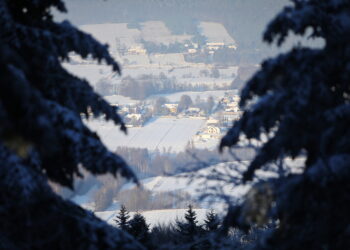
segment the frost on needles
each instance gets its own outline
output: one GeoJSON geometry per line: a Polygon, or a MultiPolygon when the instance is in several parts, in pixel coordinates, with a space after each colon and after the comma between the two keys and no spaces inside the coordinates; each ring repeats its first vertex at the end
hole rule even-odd
{"type": "Polygon", "coordinates": [[[262,134],[268,135],[268,140],[264,141],[243,177],[243,182],[254,181],[254,186],[244,202],[236,206],[232,206],[226,219],[226,226],[233,226],[247,230],[253,225],[271,222],[277,223],[275,229],[266,233],[264,238],[257,242],[256,249],[297,249],[301,247],[307,249],[348,249],[350,245],[349,229],[350,189],[349,181],[350,175],[350,63],[350,0],[293,0],[291,5],[286,7],[268,26],[263,39],[268,43],[283,44],[290,32],[300,36],[309,36],[322,39],[325,44],[320,48],[314,48],[298,45],[288,52],[267,60],[263,63],[260,70],[247,84],[241,94],[241,108],[245,110],[241,119],[235,123],[221,142],[221,149],[234,146],[239,142],[241,134],[250,139],[260,139],[262,134]],[[275,163],[286,157],[305,157],[305,164],[301,174],[290,173],[286,165],[279,165],[279,178],[258,181],[254,174],[257,169],[268,170],[271,163],[275,163]]]}
{"type": "Polygon", "coordinates": [[[0,222],[0,249],[52,249],[52,247],[64,249],[109,249],[113,248],[136,249],[143,248],[128,235],[112,227],[76,205],[57,196],[48,185],[50,181],[72,188],[75,177],[81,175],[77,166],[81,166],[93,174],[111,173],[115,176],[119,174],[126,178],[137,182],[136,176],[119,156],[109,152],[101,142],[96,133],[90,131],[81,121],[81,114],[102,116],[120,126],[121,130],[127,131],[116,109],[112,107],[94,91],[87,82],[68,73],[62,66],[62,62],[69,59],[69,53],[74,52],[84,58],[89,56],[112,67],[114,71],[119,72],[119,66],[110,55],[106,46],[99,43],[91,36],[78,30],[67,21],[54,22],[51,12],[52,8],[65,12],[65,4],[59,0],[26,0],[20,1],[0,0],[0,140],[0,222]]]}

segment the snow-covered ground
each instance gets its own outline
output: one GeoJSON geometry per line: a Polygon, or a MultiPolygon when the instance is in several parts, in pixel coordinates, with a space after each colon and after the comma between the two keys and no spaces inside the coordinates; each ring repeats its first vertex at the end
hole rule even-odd
{"type": "Polygon", "coordinates": [[[237,67],[230,67],[223,69],[219,69],[220,74],[220,78],[204,77],[199,73],[203,70],[211,70],[207,66],[199,67],[194,65],[183,67],[185,63],[181,58],[182,54],[173,54],[171,55],[167,55],[151,56],[153,64],[148,64],[148,56],[144,55],[131,55],[124,58],[128,60],[129,63],[137,64],[138,66],[129,65],[123,66],[123,61],[118,60],[122,65],[122,77],[111,70],[111,67],[105,65],[101,65],[94,62],[77,64],[76,62],[68,63],[64,63],[63,66],[71,73],[81,78],[85,78],[93,87],[100,79],[109,79],[110,83],[118,84],[123,77],[130,76],[137,79],[139,77],[143,75],[152,75],[156,77],[163,73],[169,78],[175,77],[179,84],[206,86],[227,86],[234,80],[237,73],[237,67]],[[152,67],[156,65],[158,67],[152,67]]]}
{"type": "Polygon", "coordinates": [[[169,149],[174,152],[184,151],[188,143],[191,139],[205,124],[205,119],[189,118],[184,118],[178,119],[174,117],[170,118],[162,118],[154,119],[147,123],[144,127],[138,128],[129,128],[127,135],[123,134],[112,122],[108,122],[97,120],[92,120],[86,122],[89,127],[99,135],[102,141],[111,151],[115,151],[117,147],[122,146],[138,148],[146,148],[150,150],[157,150],[169,149]]]}
{"type": "Polygon", "coordinates": [[[188,64],[185,62],[184,55],[180,53],[173,53],[171,54],[154,54],[150,55],[150,61],[152,64],[171,65],[183,65],[188,64]]]}
{"type": "Polygon", "coordinates": [[[187,40],[191,40],[192,36],[190,35],[173,35],[164,22],[160,21],[149,21],[141,23],[141,28],[142,38],[147,41],[159,44],[163,44],[168,45],[171,43],[180,42],[184,42],[187,40]]]}

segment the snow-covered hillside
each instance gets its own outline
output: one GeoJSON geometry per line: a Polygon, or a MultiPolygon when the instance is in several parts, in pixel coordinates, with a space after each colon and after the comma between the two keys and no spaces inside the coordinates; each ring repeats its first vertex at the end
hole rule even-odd
{"type": "MultiPolygon", "coordinates": [[[[227,205],[227,201],[234,202],[239,201],[249,190],[252,184],[235,184],[235,180],[241,179],[242,172],[246,167],[249,162],[231,162],[229,163],[222,163],[207,167],[205,167],[199,171],[186,174],[180,174],[173,176],[160,176],[144,179],[140,181],[143,188],[150,191],[154,194],[165,193],[172,193],[175,195],[182,192],[188,193],[191,197],[187,203],[198,204],[201,209],[196,209],[200,223],[208,209],[214,209],[219,213],[225,212],[227,205]],[[209,198],[199,199],[205,194],[210,195],[209,198]]],[[[174,222],[177,218],[182,219],[186,209],[170,209],[164,210],[141,211],[146,218],[147,222],[154,226],[160,223],[174,222]]],[[[93,197],[96,190],[96,185],[91,190],[84,195],[75,196],[71,200],[83,207],[94,211],[93,197]]],[[[114,200],[113,204],[103,211],[95,212],[95,214],[109,223],[114,224],[114,219],[120,207],[118,200],[114,200]]],[[[292,172],[299,172],[305,159],[299,158],[295,160],[287,159],[286,162],[291,168],[292,172]]],[[[270,172],[256,171],[259,178],[263,178],[276,176],[275,173],[270,172]]],[[[130,190],[137,187],[133,184],[128,183],[122,187],[121,191],[130,190]]]]}
{"type": "Polygon", "coordinates": [[[201,31],[201,34],[207,37],[207,41],[210,43],[219,43],[232,44],[236,44],[235,40],[230,36],[225,27],[221,23],[209,22],[200,22],[199,26],[201,31]]]}
{"type": "Polygon", "coordinates": [[[152,42],[159,44],[163,44],[168,45],[171,43],[180,42],[184,42],[187,40],[191,40],[192,36],[190,35],[173,35],[163,21],[149,21],[141,23],[141,28],[142,38],[147,41],[152,42]]]}
{"type": "MultiPolygon", "coordinates": [[[[202,208],[210,208],[214,207],[215,209],[222,210],[226,205],[224,201],[219,199],[219,197],[214,198],[216,194],[224,195],[228,197],[232,200],[239,200],[248,190],[250,185],[234,185],[233,179],[240,177],[240,173],[246,166],[249,162],[233,162],[229,163],[224,163],[204,168],[196,172],[185,174],[179,174],[175,176],[160,176],[144,179],[141,181],[142,187],[154,193],[167,192],[186,192],[191,196],[193,201],[197,202],[202,208]],[[213,195],[210,199],[200,200],[201,195],[208,194],[213,195]]],[[[125,184],[122,190],[137,188],[134,184],[125,184]]]]}
{"type": "Polygon", "coordinates": [[[130,46],[136,45],[140,39],[142,33],[137,29],[131,29],[127,27],[127,23],[106,23],[102,24],[95,24],[83,25],[79,27],[86,32],[93,35],[97,39],[104,44],[108,44],[111,51],[116,52],[118,45],[122,44],[126,44],[130,46]]]}

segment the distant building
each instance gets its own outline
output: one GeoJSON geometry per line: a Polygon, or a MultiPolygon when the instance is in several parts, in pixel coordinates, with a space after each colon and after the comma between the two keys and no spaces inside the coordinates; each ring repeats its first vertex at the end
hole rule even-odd
{"type": "Polygon", "coordinates": [[[200,108],[196,107],[191,107],[187,109],[189,112],[193,112],[198,113],[201,111],[200,108]]]}
{"type": "Polygon", "coordinates": [[[233,101],[239,103],[240,101],[240,96],[238,95],[233,95],[232,98],[233,101]]]}
{"type": "Polygon", "coordinates": [[[207,125],[214,125],[219,124],[219,120],[212,118],[211,118],[207,120],[207,125]]]}
{"type": "Polygon", "coordinates": [[[233,121],[239,120],[241,116],[241,112],[227,111],[223,111],[221,115],[221,121],[222,125],[227,126],[231,126],[233,121]]]}
{"type": "Polygon", "coordinates": [[[146,49],[142,48],[142,46],[134,46],[128,49],[128,54],[139,55],[143,55],[147,54],[147,53],[146,49]]]}
{"type": "Polygon", "coordinates": [[[188,48],[188,53],[193,54],[197,52],[197,50],[195,49],[190,48],[189,50],[188,48]]]}
{"type": "Polygon", "coordinates": [[[168,109],[170,113],[177,113],[178,105],[179,104],[164,104],[164,107],[168,109]]]}
{"type": "Polygon", "coordinates": [[[223,42],[208,42],[206,43],[207,49],[212,50],[217,50],[225,45],[223,42]]]}
{"type": "Polygon", "coordinates": [[[219,127],[213,126],[208,126],[206,130],[207,134],[214,135],[220,135],[220,133],[221,131],[219,127]]]}
{"type": "Polygon", "coordinates": [[[227,107],[231,108],[235,108],[238,107],[238,103],[236,102],[229,102],[231,103],[227,103],[227,107]]]}
{"type": "Polygon", "coordinates": [[[238,107],[236,106],[234,107],[229,107],[225,109],[225,112],[231,112],[238,113],[240,111],[238,107]]]}
{"type": "Polygon", "coordinates": [[[125,116],[129,119],[140,120],[142,117],[142,115],[138,113],[130,113],[132,114],[128,114],[125,116]]]}

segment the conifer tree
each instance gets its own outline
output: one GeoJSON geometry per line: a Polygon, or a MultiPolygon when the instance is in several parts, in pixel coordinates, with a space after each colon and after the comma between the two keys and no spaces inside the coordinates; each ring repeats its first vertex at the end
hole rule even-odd
{"type": "Polygon", "coordinates": [[[117,216],[116,217],[115,221],[120,229],[127,231],[129,228],[129,220],[130,216],[129,213],[124,205],[122,205],[120,210],[117,216]]]}
{"type": "Polygon", "coordinates": [[[128,232],[132,235],[140,242],[144,244],[146,244],[149,239],[149,225],[147,224],[144,216],[138,212],[136,213],[135,213],[133,217],[129,222],[129,227],[128,232]]]}
{"type": "Polygon", "coordinates": [[[109,54],[106,46],[102,45],[91,36],[80,31],[67,21],[55,22],[52,13],[53,9],[66,13],[64,2],[60,0],[0,0],[0,166],[0,221],[1,249],[90,249],[141,248],[141,246],[128,235],[116,229],[69,201],[64,200],[52,191],[48,180],[72,189],[75,176],[83,177],[78,168],[83,168],[93,174],[111,173],[115,176],[119,173],[126,178],[137,181],[135,176],[123,159],[107,150],[97,135],[86,127],[81,118],[82,112],[88,117],[104,116],[125,131],[125,126],[114,108],[98,95],[86,81],[70,74],[62,65],[63,61],[68,61],[72,52],[84,58],[89,56],[99,62],[103,61],[115,71],[119,73],[119,66],[109,54]]]}
{"type": "Polygon", "coordinates": [[[196,213],[193,209],[193,207],[191,204],[189,205],[185,215],[185,221],[176,221],[178,232],[182,235],[188,240],[193,240],[200,232],[201,227],[197,225],[198,221],[197,222],[197,217],[196,213]]]}
{"type": "Polygon", "coordinates": [[[276,171],[272,163],[283,162],[285,157],[305,157],[305,163],[301,173],[294,172],[285,164],[278,164],[278,177],[257,182],[240,205],[231,207],[223,224],[247,230],[255,224],[263,225],[270,221],[278,221],[278,226],[257,242],[256,249],[330,249],[349,249],[350,245],[349,229],[350,191],[350,78],[350,0],[292,0],[292,5],[285,8],[268,26],[263,39],[269,43],[283,44],[289,34],[319,38],[324,41],[324,45],[318,48],[299,45],[288,52],[263,62],[260,70],[247,84],[242,91],[240,105],[244,113],[241,119],[235,123],[221,142],[221,148],[235,146],[244,135],[246,138],[260,140],[262,135],[267,135],[258,150],[257,154],[244,174],[242,182],[254,181],[256,169],[276,171]]]}
{"type": "Polygon", "coordinates": [[[206,215],[206,219],[203,221],[205,222],[204,226],[206,230],[206,231],[211,232],[217,231],[218,227],[219,229],[220,221],[217,214],[211,209],[206,215]]]}

